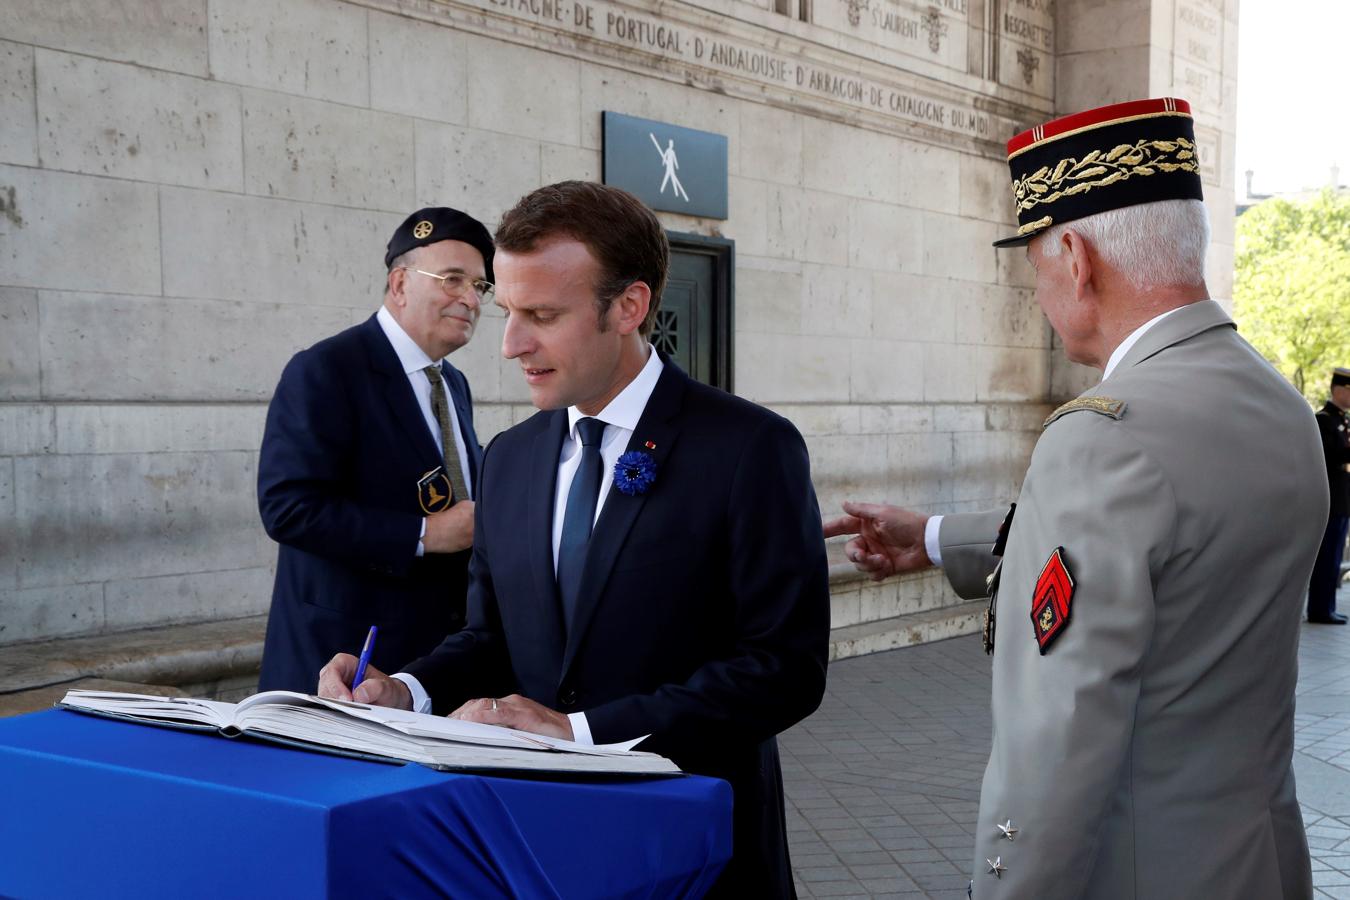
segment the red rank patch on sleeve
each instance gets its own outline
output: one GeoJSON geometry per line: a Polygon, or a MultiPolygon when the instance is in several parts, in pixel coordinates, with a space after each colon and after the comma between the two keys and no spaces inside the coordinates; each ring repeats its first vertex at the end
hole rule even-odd
{"type": "Polygon", "coordinates": [[[1031,619],[1041,655],[1045,655],[1051,645],[1068,625],[1070,619],[1072,598],[1075,585],[1064,558],[1064,547],[1058,547],[1051,555],[1037,581],[1031,609],[1031,619]]]}

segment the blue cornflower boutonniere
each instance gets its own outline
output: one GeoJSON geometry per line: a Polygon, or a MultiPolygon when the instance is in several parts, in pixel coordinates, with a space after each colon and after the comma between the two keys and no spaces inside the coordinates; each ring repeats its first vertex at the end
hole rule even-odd
{"type": "Polygon", "coordinates": [[[648,453],[641,451],[628,451],[619,457],[615,464],[613,472],[613,481],[616,488],[625,495],[634,496],[644,494],[654,482],[657,467],[656,462],[648,453]]]}

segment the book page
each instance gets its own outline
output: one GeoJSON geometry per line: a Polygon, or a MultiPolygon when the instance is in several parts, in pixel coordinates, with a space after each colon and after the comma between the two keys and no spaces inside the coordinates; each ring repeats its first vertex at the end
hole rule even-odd
{"type": "Polygon", "coordinates": [[[358,703],[322,698],[311,698],[358,717],[380,722],[410,735],[504,747],[519,747],[529,749],[542,749],[596,755],[613,755],[626,753],[648,736],[621,743],[604,745],[586,745],[560,738],[521,731],[505,727],[358,703]]]}
{"type": "Polygon", "coordinates": [[[232,723],[237,704],[196,698],[169,697],[104,691],[69,690],[60,702],[64,705],[110,714],[222,728],[232,723]]]}
{"type": "Polygon", "coordinates": [[[240,703],[235,714],[237,724],[245,729],[258,719],[258,712],[267,707],[322,709],[336,715],[378,724],[407,735],[493,746],[535,750],[551,749],[539,736],[500,727],[416,713],[409,711],[282,691],[273,691],[251,696],[240,703]]]}
{"type": "Polygon", "coordinates": [[[205,727],[229,736],[244,733],[310,745],[319,750],[326,747],[453,770],[506,770],[638,774],[679,774],[679,768],[660,755],[631,751],[632,744],[592,747],[490,725],[278,691],[255,695],[237,704],[209,700],[94,691],[68,691],[62,705],[152,724],[205,727]]]}
{"type": "Polygon", "coordinates": [[[249,697],[239,703],[235,714],[240,727],[248,727],[251,711],[262,705],[321,706],[361,719],[381,724],[408,735],[492,746],[583,753],[594,755],[610,755],[628,752],[647,736],[618,744],[602,745],[585,745],[559,738],[531,733],[494,725],[473,722],[391,708],[283,691],[271,691],[249,697]]]}

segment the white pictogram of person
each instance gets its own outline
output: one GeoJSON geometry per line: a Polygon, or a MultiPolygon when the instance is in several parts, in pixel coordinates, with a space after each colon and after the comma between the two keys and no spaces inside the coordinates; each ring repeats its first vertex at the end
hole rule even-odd
{"type": "Polygon", "coordinates": [[[664,194],[667,185],[672,185],[674,195],[682,198],[685,202],[689,202],[689,198],[676,174],[679,165],[673,144],[673,139],[669,139],[667,147],[663,150],[654,134],[649,133],[652,142],[661,158],[665,168],[665,175],[661,185],[659,193],[664,194]]]}

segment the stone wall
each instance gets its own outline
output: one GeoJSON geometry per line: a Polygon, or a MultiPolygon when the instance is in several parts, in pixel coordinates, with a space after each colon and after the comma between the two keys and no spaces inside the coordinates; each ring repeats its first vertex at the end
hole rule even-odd
{"type": "MultiPolygon", "coordinates": [[[[1215,282],[1227,294],[1232,252],[1232,78],[1236,39],[1235,0],[1076,0],[815,0],[811,3],[566,0],[9,0],[0,7],[0,643],[253,615],[267,610],[275,549],[259,526],[253,489],[265,405],[289,354],[371,314],[380,301],[383,244],[405,213],[422,204],[456,205],[492,224],[521,193],[560,178],[599,179],[601,111],[613,110],[728,135],[731,216],[725,222],[660,214],[669,228],[735,240],[735,389],[790,416],[807,436],[822,506],[833,511],[844,497],[883,498],[937,511],[979,507],[1013,498],[1048,403],[1084,380],[1059,356],[1031,295],[1031,274],[1020,252],[996,253],[988,244],[1012,226],[1001,143],[1018,129],[1077,106],[1198,87],[1216,215],[1215,282]]],[[[485,318],[474,341],[452,359],[471,378],[483,440],[532,412],[515,365],[499,360],[500,321],[485,318]]],[[[935,603],[931,579],[890,590],[895,602],[870,617],[935,603]]]]}

